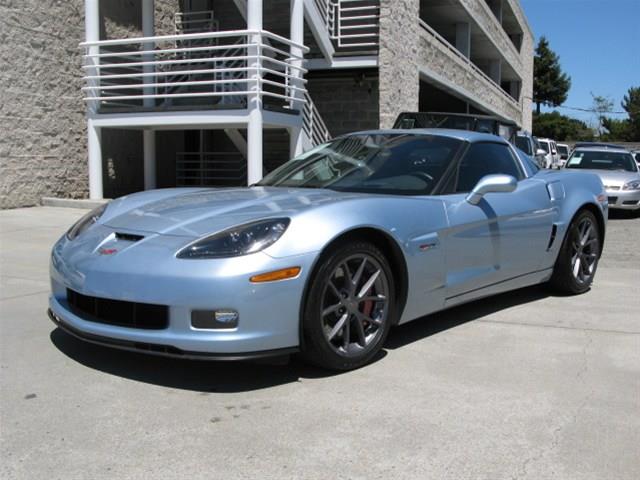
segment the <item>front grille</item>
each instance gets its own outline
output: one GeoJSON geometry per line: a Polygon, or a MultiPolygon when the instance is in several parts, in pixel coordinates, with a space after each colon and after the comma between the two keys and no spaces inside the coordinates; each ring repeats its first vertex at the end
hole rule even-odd
{"type": "Polygon", "coordinates": [[[624,200],[623,205],[627,205],[627,206],[631,205],[635,205],[639,203],[639,202],[635,200],[631,200],[629,201],[625,201],[624,200]]]}
{"type": "Polygon", "coordinates": [[[620,186],[606,185],[605,184],[605,189],[608,190],[612,191],[616,191],[620,190],[621,187],[620,186]]]}
{"type": "Polygon", "coordinates": [[[168,327],[168,306],[115,300],[89,296],[67,289],[67,301],[72,312],[86,321],[140,329],[164,329],[168,327]]]}
{"type": "Polygon", "coordinates": [[[608,203],[613,205],[614,204],[617,202],[618,198],[619,197],[614,197],[610,196],[609,198],[608,196],[608,203]]]}

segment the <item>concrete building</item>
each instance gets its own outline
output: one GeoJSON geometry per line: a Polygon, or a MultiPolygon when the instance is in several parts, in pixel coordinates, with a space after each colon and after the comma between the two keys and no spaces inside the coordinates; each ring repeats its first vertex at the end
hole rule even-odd
{"type": "Polygon", "coordinates": [[[251,184],[295,154],[337,135],[356,130],[391,126],[400,111],[470,112],[495,115],[530,130],[534,39],[518,0],[95,0],[51,2],[9,0],[0,10],[9,27],[0,50],[6,68],[0,73],[4,87],[0,104],[2,178],[0,207],[36,204],[44,196],[104,198],[156,187],[251,184]]]}

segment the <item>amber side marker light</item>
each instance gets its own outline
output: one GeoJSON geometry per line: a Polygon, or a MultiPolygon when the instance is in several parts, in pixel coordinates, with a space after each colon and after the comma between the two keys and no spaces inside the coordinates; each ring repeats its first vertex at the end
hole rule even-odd
{"type": "Polygon", "coordinates": [[[288,279],[292,278],[297,277],[301,270],[301,267],[291,267],[287,268],[265,273],[252,276],[249,280],[253,283],[260,283],[276,281],[288,279]]]}

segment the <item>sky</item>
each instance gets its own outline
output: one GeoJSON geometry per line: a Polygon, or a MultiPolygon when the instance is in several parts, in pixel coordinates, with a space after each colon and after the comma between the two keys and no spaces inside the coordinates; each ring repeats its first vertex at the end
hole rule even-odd
{"type": "MultiPolygon", "coordinates": [[[[630,86],[640,86],[640,0],[520,0],[537,41],[541,35],[549,40],[551,49],[559,55],[562,68],[572,78],[572,85],[565,106],[590,109],[593,103],[592,94],[608,97],[614,102],[613,111],[623,111],[620,103],[630,86]]],[[[594,120],[595,114],[559,108],[561,113],[589,122],[594,120]]],[[[617,118],[628,118],[626,115],[611,115],[617,118]]]]}

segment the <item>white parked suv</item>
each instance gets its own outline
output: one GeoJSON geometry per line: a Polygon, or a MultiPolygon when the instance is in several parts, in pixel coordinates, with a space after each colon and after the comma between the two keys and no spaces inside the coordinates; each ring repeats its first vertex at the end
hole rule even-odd
{"type": "Polygon", "coordinates": [[[567,159],[569,158],[570,150],[569,146],[565,144],[557,144],[557,149],[559,156],[559,161],[558,168],[563,168],[566,163],[567,159]]]}
{"type": "Polygon", "coordinates": [[[545,163],[544,167],[549,169],[554,168],[558,168],[559,164],[559,156],[556,143],[554,140],[548,139],[540,139],[539,137],[538,142],[540,147],[544,152],[545,163]]]}

